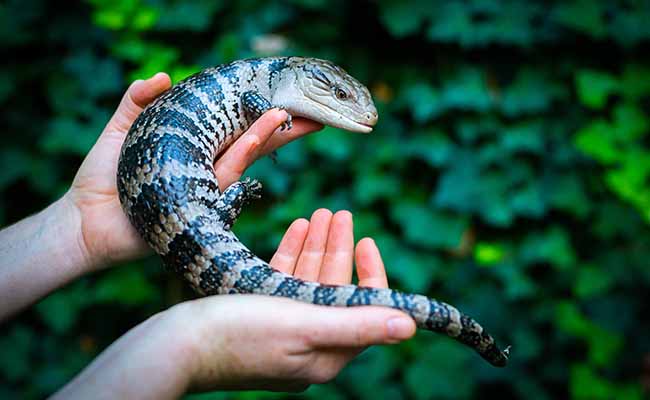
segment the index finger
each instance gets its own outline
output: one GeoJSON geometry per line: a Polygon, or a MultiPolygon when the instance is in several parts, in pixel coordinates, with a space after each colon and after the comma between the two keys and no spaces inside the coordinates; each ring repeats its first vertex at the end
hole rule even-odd
{"type": "Polygon", "coordinates": [[[261,150],[279,126],[287,119],[287,114],[285,110],[273,109],[266,112],[250,126],[246,132],[216,160],[214,167],[220,188],[223,190],[231,184],[239,179],[244,172],[261,154],[261,150]]]}
{"type": "Polygon", "coordinates": [[[280,147],[288,143],[308,134],[322,129],[324,125],[311,120],[303,118],[293,118],[293,126],[290,130],[286,131],[275,132],[270,138],[261,151],[261,154],[268,154],[280,147]]]}

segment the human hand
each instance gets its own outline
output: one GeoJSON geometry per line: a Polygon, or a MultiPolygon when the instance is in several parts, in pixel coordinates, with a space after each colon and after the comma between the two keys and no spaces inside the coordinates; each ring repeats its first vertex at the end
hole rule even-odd
{"type": "MultiPolygon", "coordinates": [[[[58,394],[59,398],[112,397],[145,398],[175,398],[187,391],[254,389],[301,391],[311,384],[329,381],[366,345],[395,343],[409,338],[415,333],[415,325],[412,319],[399,311],[380,307],[337,308],[312,305],[281,298],[247,295],[229,295],[208,297],[180,304],[151,318],[129,332],[101,355],[78,377],[58,394]]],[[[373,240],[364,238],[354,247],[351,213],[344,211],[335,214],[323,209],[315,211],[310,221],[299,219],[290,226],[271,261],[273,267],[303,279],[317,280],[329,284],[346,284],[351,281],[353,257],[355,262],[360,286],[387,287],[387,280],[380,254],[373,240]]]]}
{"type": "MultiPolygon", "coordinates": [[[[366,346],[381,343],[394,343],[412,336],[415,331],[414,321],[400,312],[384,309],[334,309],[287,301],[255,296],[232,296],[220,298],[207,298],[179,306],[176,318],[205,321],[194,332],[192,348],[199,351],[192,359],[195,363],[190,384],[193,389],[246,389],[303,390],[311,384],[325,382],[335,377],[344,366],[366,346]],[[386,323],[395,317],[393,331],[386,323]]],[[[352,215],[346,211],[340,211],[333,215],[329,210],[320,209],[313,214],[310,221],[303,219],[296,220],[287,231],[270,263],[275,268],[301,279],[336,285],[349,284],[352,279],[354,258],[360,286],[389,287],[380,253],[372,239],[364,238],[354,247],[352,215]]]]}
{"type": "MultiPolygon", "coordinates": [[[[105,266],[112,262],[130,259],[146,254],[149,250],[130,223],[122,210],[117,193],[116,180],[116,172],[121,146],[131,125],[143,108],[171,86],[170,77],[162,72],[145,81],[136,81],[130,86],[113,116],[80,167],[69,190],[63,200],[71,205],[70,209],[78,214],[72,220],[78,223],[78,247],[82,253],[80,258],[84,260],[84,270],[93,269],[105,266]]],[[[312,121],[296,118],[290,131],[276,132],[278,127],[286,118],[286,112],[275,109],[267,112],[257,121],[223,155],[215,164],[215,173],[222,189],[238,179],[248,166],[258,158],[297,138],[323,127],[312,121]]]]}

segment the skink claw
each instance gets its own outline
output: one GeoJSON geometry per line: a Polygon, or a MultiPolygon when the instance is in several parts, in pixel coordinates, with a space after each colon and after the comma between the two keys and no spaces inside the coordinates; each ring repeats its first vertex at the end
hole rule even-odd
{"type": "Polygon", "coordinates": [[[287,130],[287,131],[292,129],[292,116],[291,114],[287,113],[287,119],[281,124],[280,129],[282,131],[287,130]]]}

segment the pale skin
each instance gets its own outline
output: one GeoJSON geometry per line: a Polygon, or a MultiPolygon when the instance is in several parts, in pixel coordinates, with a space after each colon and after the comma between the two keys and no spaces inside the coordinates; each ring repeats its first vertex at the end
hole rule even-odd
{"type": "MultiPolygon", "coordinates": [[[[54,397],[64,398],[175,398],[188,391],[216,389],[262,389],[296,391],[331,379],[367,345],[396,343],[409,338],[415,333],[415,323],[400,311],[376,307],[344,309],[315,306],[284,299],[255,296],[231,295],[204,298],[179,304],[155,315],[134,328],[114,343],[54,397]]],[[[145,81],[136,81],[129,88],[115,113],[82,164],[68,192],[60,199],[41,212],[0,231],[0,322],[54,290],[83,275],[125,260],[136,258],[149,253],[148,247],[137,235],[121,210],[115,184],[115,173],[120,147],[131,124],[144,107],[170,86],[169,76],[160,73],[145,81]]],[[[309,219],[298,219],[290,225],[270,263],[273,267],[300,278],[331,284],[345,284],[351,281],[355,263],[359,285],[387,288],[388,283],[379,251],[372,239],[364,238],[355,245],[352,230],[352,214],[346,211],[332,212],[319,208],[309,219]]],[[[291,141],[321,128],[317,123],[295,118],[292,130],[280,133],[278,127],[287,117],[283,110],[269,110],[215,163],[215,171],[222,189],[239,179],[248,166],[258,158],[291,141]]]]}

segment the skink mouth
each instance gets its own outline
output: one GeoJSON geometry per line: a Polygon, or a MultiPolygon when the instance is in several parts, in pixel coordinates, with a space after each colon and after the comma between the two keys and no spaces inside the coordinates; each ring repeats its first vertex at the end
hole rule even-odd
{"type": "MultiPolygon", "coordinates": [[[[351,122],[358,125],[360,129],[358,130],[361,132],[367,133],[372,131],[374,127],[377,123],[377,114],[373,112],[370,116],[366,115],[363,116],[365,117],[363,122],[359,121],[356,121],[348,118],[351,122]]],[[[366,113],[369,114],[371,113],[366,113]]]]}
{"type": "Polygon", "coordinates": [[[373,130],[374,126],[374,124],[372,125],[355,121],[346,117],[343,118],[347,118],[348,122],[345,126],[338,126],[344,129],[348,130],[352,132],[369,133],[373,130]]]}
{"type": "Polygon", "coordinates": [[[376,124],[376,122],[371,123],[363,122],[358,122],[359,124],[367,127],[373,129],[376,124]]]}
{"type": "Polygon", "coordinates": [[[360,122],[337,112],[327,105],[322,105],[326,108],[338,114],[338,120],[332,121],[330,124],[335,127],[341,128],[353,132],[366,133],[370,133],[376,123],[376,118],[372,119],[368,121],[360,122]]]}

